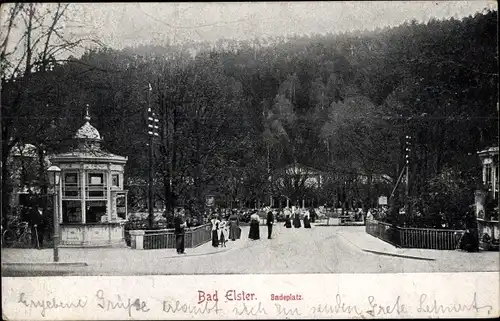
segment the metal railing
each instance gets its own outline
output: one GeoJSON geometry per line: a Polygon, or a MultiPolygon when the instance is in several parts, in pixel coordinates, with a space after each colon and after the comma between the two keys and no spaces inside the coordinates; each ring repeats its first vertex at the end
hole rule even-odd
{"type": "Polygon", "coordinates": [[[420,248],[442,250],[453,250],[457,249],[460,240],[465,231],[461,230],[430,229],[410,228],[400,228],[400,246],[406,248],[420,248]]]}
{"type": "Polygon", "coordinates": [[[194,248],[207,242],[211,240],[211,224],[207,224],[193,228],[186,232],[185,239],[185,244],[187,248],[194,248]]]}
{"type": "MultiPolygon", "coordinates": [[[[146,230],[144,237],[144,249],[155,249],[176,248],[176,237],[173,229],[163,229],[161,230],[146,230]]],[[[184,239],[184,244],[186,248],[193,248],[203,244],[211,240],[211,226],[208,224],[188,229],[185,230],[184,239]]]]}
{"type": "Polygon", "coordinates": [[[436,229],[426,228],[410,228],[394,226],[390,224],[373,220],[366,221],[366,232],[371,235],[381,239],[398,247],[407,248],[417,248],[443,250],[455,250],[458,246],[459,242],[465,231],[461,230],[436,229]]]}

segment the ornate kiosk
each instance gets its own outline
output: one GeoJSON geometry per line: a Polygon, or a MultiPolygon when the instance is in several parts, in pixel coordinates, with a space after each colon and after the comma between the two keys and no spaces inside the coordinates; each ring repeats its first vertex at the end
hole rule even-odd
{"type": "Polygon", "coordinates": [[[104,151],[101,147],[102,139],[97,129],[90,124],[90,117],[87,110],[85,118],[86,122],[76,133],[74,137],[78,146],[69,152],[53,155],[50,159],[51,164],[61,167],[61,178],[58,193],[59,218],[61,239],[60,246],[66,246],[92,247],[97,246],[119,246],[124,245],[124,223],[127,217],[127,191],[123,190],[123,174],[127,158],[104,151]]]}

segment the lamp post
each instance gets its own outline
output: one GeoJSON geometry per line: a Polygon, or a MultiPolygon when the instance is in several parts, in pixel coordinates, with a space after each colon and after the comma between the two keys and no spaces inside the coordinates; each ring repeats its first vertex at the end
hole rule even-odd
{"type": "Polygon", "coordinates": [[[48,173],[50,184],[54,187],[53,200],[53,225],[54,229],[53,234],[53,259],[55,263],[59,261],[58,249],[59,237],[59,221],[57,201],[57,187],[59,183],[61,169],[57,166],[52,165],[48,169],[48,173]]]}
{"type": "Polygon", "coordinates": [[[405,211],[406,215],[410,215],[410,182],[409,183],[410,177],[409,169],[410,165],[410,162],[409,162],[411,150],[411,136],[407,135],[406,135],[405,139],[406,137],[405,145],[406,143],[405,152],[405,157],[406,161],[405,165],[406,173],[406,186],[405,190],[406,198],[405,211]]]}
{"type": "Polygon", "coordinates": [[[148,200],[148,216],[149,228],[152,228],[154,219],[154,194],[153,190],[154,182],[154,172],[153,174],[154,166],[154,157],[153,146],[154,138],[159,136],[159,120],[154,113],[151,108],[151,94],[152,88],[150,83],[148,89],[148,122],[149,150],[149,167],[148,200]]]}

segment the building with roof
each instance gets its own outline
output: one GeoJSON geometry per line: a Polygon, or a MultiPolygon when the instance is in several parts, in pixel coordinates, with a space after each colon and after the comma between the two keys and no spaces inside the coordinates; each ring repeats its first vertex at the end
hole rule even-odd
{"type": "Polygon", "coordinates": [[[61,176],[58,193],[58,209],[62,246],[102,246],[121,245],[124,241],[124,223],[127,217],[127,192],[124,188],[124,168],[127,161],[127,157],[116,155],[104,150],[101,146],[102,138],[98,130],[90,124],[90,119],[87,106],[87,112],[83,126],[78,129],[74,136],[77,146],[68,152],[53,155],[49,157],[50,163],[61,168],[61,176]]]}
{"type": "Polygon", "coordinates": [[[483,247],[489,246],[488,240],[492,240],[498,247],[498,241],[500,236],[499,227],[498,187],[499,183],[498,168],[499,164],[498,161],[499,147],[496,146],[477,152],[482,165],[482,180],[484,188],[483,190],[477,190],[475,194],[475,205],[478,224],[480,241],[483,243],[483,247]]]}

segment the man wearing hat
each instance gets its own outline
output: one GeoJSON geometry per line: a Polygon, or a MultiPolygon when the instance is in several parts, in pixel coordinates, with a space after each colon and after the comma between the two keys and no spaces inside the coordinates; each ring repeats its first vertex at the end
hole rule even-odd
{"type": "Polygon", "coordinates": [[[27,218],[30,228],[31,226],[32,244],[33,246],[40,249],[43,245],[45,225],[44,213],[43,208],[41,204],[33,204],[31,208],[28,212],[27,218]]]}
{"type": "Polygon", "coordinates": [[[184,242],[186,223],[184,220],[184,213],[183,211],[179,209],[176,214],[174,220],[174,225],[176,240],[176,245],[177,253],[180,254],[185,254],[185,246],[184,242]]]}
{"type": "Polygon", "coordinates": [[[271,239],[272,237],[272,229],[274,222],[274,216],[272,211],[269,211],[267,214],[267,219],[268,235],[268,239],[271,239]]]}

